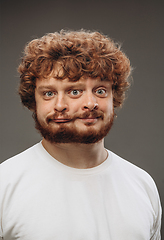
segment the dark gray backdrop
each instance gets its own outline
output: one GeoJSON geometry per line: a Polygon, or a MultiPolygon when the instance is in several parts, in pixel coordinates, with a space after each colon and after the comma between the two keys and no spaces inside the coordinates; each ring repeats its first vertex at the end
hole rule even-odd
{"type": "Polygon", "coordinates": [[[100,31],[118,41],[122,43],[124,50],[131,60],[134,70],[133,77],[134,81],[131,90],[123,108],[119,112],[113,128],[106,139],[105,143],[106,147],[138,166],[146,170],[154,179],[159,190],[162,203],[164,199],[164,155],[163,151],[164,145],[164,110],[163,106],[164,102],[164,81],[163,66],[164,46],[163,48],[164,36],[164,0],[147,1],[119,0],[86,0],[80,1],[76,0],[64,0],[58,1],[48,0],[44,1],[34,0],[23,1],[19,0],[1,0],[1,43],[0,47],[1,55],[0,59],[1,103],[0,107],[1,121],[1,162],[29,147],[40,140],[40,136],[34,128],[33,120],[30,112],[22,107],[17,92],[17,87],[19,82],[19,78],[16,69],[19,63],[25,43],[36,37],[40,37],[46,33],[57,31],[63,28],[77,30],[82,28],[100,31]]]}

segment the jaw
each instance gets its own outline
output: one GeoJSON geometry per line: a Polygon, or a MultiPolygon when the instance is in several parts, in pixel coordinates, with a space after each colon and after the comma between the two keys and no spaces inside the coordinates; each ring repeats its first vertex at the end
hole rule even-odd
{"type": "Polygon", "coordinates": [[[67,122],[66,119],[64,121],[56,122],[52,120],[46,122],[45,120],[38,120],[37,116],[36,116],[35,120],[36,126],[35,124],[36,129],[40,132],[43,137],[52,144],[52,143],[56,144],[61,143],[67,143],[76,144],[74,143],[83,144],[93,144],[98,142],[104,138],[108,133],[112,125],[113,121],[113,114],[110,119],[110,115],[107,119],[105,116],[103,120],[101,117],[97,118],[93,118],[83,119],[77,118],[73,120],[67,122]]]}

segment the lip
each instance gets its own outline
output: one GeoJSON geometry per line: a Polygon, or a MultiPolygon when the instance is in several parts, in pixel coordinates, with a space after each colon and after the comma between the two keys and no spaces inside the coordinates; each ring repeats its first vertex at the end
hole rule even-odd
{"type": "Polygon", "coordinates": [[[59,123],[63,123],[70,122],[72,120],[68,119],[53,119],[54,122],[59,123]]]}
{"type": "Polygon", "coordinates": [[[82,118],[80,119],[84,122],[91,123],[96,123],[97,122],[97,118],[82,118]]]}

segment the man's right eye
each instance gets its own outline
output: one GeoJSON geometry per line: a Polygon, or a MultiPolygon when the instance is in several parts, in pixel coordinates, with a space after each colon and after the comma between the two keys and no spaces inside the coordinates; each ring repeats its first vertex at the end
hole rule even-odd
{"type": "Polygon", "coordinates": [[[72,89],[71,94],[75,96],[81,93],[80,92],[79,90],[73,90],[72,89]]]}
{"type": "Polygon", "coordinates": [[[47,97],[51,97],[55,94],[51,91],[47,91],[49,92],[45,92],[44,95],[47,97]]]}
{"type": "Polygon", "coordinates": [[[82,92],[82,91],[77,89],[73,89],[68,92],[71,98],[77,98],[81,96],[82,92]]]}

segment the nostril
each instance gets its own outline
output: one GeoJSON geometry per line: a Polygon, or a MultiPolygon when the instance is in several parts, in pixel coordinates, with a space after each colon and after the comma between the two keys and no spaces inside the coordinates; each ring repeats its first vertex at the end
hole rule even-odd
{"type": "Polygon", "coordinates": [[[63,112],[67,111],[67,108],[55,108],[55,111],[59,112],[63,112]]]}
{"type": "Polygon", "coordinates": [[[95,103],[95,105],[93,109],[98,109],[98,103],[95,103]]]}
{"type": "Polygon", "coordinates": [[[61,112],[63,112],[67,110],[65,107],[61,112]]]}
{"type": "Polygon", "coordinates": [[[92,111],[93,110],[97,110],[98,108],[98,103],[93,104],[95,105],[89,106],[84,106],[84,109],[88,109],[92,111]]]}

